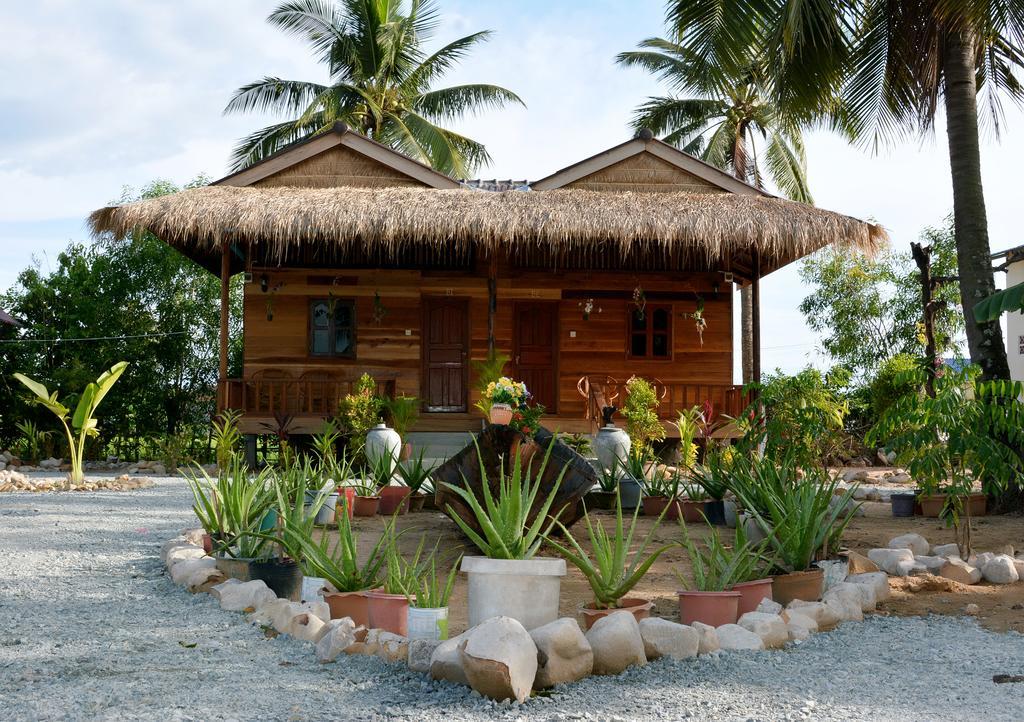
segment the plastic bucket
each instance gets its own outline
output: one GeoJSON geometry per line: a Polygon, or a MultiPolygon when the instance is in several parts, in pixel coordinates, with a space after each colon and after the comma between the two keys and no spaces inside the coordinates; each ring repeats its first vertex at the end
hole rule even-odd
{"type": "Polygon", "coordinates": [[[890,498],[893,517],[913,517],[916,501],[916,494],[912,493],[893,493],[890,498]]]}
{"type": "Polygon", "coordinates": [[[448,640],[449,611],[448,607],[436,608],[419,608],[409,606],[408,611],[408,639],[448,640]]]}

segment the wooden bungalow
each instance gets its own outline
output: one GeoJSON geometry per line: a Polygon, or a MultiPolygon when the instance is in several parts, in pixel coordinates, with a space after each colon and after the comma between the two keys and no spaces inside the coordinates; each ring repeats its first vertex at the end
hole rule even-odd
{"type": "Polygon", "coordinates": [[[566,432],[591,432],[601,406],[623,400],[625,380],[636,374],[654,381],[662,400],[660,412],[668,422],[683,409],[709,400],[716,414],[736,414],[744,405],[741,389],[733,383],[733,286],[751,284],[754,296],[755,372],[759,374],[759,278],[829,243],[869,249],[885,242],[881,227],[770,195],[645,134],[524,186],[488,192],[486,183],[461,183],[339,125],[332,131],[294,145],[261,162],[203,188],[96,211],[90,220],[94,232],[121,236],[146,228],[222,279],[219,407],[241,409],[243,432],[258,435],[286,414],[291,433],[314,433],[363,372],[370,373],[384,392],[416,396],[423,405],[416,432],[462,432],[479,429],[472,364],[493,349],[511,356],[507,374],[522,380],[547,410],[545,425],[566,432]],[[244,272],[244,373],[238,378],[227,378],[228,278],[244,272]]]}

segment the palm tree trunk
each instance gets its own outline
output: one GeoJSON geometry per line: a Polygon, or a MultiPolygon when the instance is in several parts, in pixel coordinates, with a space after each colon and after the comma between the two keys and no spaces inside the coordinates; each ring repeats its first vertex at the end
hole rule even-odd
{"type": "Polygon", "coordinates": [[[740,291],[741,311],[741,343],[742,365],[742,381],[745,385],[753,380],[753,307],[751,287],[747,285],[742,287],[740,291]]]}
{"type": "Polygon", "coordinates": [[[981,170],[977,113],[975,69],[975,49],[972,35],[951,31],[946,37],[943,66],[948,145],[951,168],[954,204],[954,231],[957,248],[961,299],[971,360],[982,368],[984,379],[1009,378],[1009,369],[1001,328],[998,321],[979,324],[974,321],[973,308],[979,301],[995,292],[981,170]]]}

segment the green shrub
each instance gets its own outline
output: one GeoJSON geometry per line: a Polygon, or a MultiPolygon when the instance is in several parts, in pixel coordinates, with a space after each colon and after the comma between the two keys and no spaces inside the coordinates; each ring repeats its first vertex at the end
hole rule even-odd
{"type": "Polygon", "coordinates": [[[898,354],[883,362],[869,386],[869,396],[873,412],[878,417],[882,416],[892,405],[894,401],[909,393],[916,393],[921,390],[913,373],[918,366],[918,359],[910,354],[898,354]]]}
{"type": "Polygon", "coordinates": [[[642,378],[633,376],[626,383],[627,396],[622,414],[626,421],[626,429],[631,441],[631,453],[640,456],[653,452],[652,442],[665,439],[665,430],[659,419],[657,411],[659,402],[655,388],[651,383],[642,378]]]}
{"type": "Polygon", "coordinates": [[[368,374],[364,373],[360,378],[353,393],[347,395],[340,401],[339,420],[346,434],[351,457],[355,463],[362,459],[367,432],[380,422],[381,412],[384,401],[376,394],[376,381],[368,374]]]}

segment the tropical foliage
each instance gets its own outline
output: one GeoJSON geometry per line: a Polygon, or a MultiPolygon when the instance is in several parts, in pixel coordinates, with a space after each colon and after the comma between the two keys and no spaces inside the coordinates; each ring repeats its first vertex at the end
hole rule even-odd
{"type": "Polygon", "coordinates": [[[490,31],[476,32],[453,41],[428,54],[426,47],[440,23],[438,7],[432,0],[290,0],[277,7],[268,18],[269,24],[305,41],[330,75],[327,83],[266,77],[237,89],[225,109],[226,113],[272,113],[289,116],[287,120],[265,127],[240,140],[234,151],[234,166],[238,170],[267,157],[287,144],[319,134],[341,121],[370,138],[455,177],[466,177],[490,159],[483,145],[440,125],[468,113],[523,102],[513,92],[495,85],[473,83],[436,89],[435,84],[476,46],[490,37],[490,31]]]}
{"type": "Polygon", "coordinates": [[[622,414],[626,421],[626,429],[631,441],[631,455],[640,458],[648,456],[653,450],[652,444],[665,438],[665,430],[659,419],[657,411],[659,400],[654,386],[648,381],[635,375],[626,382],[626,399],[622,414]]]}

